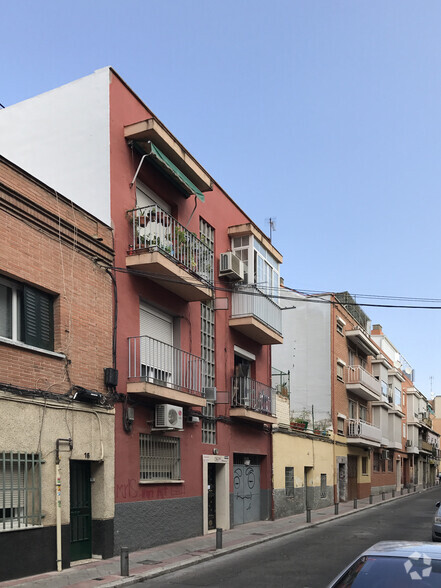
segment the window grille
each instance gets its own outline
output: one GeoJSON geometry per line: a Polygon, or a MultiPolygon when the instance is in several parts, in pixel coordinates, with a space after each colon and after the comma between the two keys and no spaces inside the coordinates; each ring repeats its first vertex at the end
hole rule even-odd
{"type": "Polygon", "coordinates": [[[210,250],[214,251],[214,228],[205,221],[204,219],[200,218],[200,239],[210,250]]]}
{"type": "Polygon", "coordinates": [[[327,496],[327,475],[325,474],[321,474],[320,496],[322,498],[326,498],[327,496]]]}
{"type": "Polygon", "coordinates": [[[140,480],[145,481],[156,480],[160,481],[169,480],[177,480],[181,479],[180,439],[175,437],[159,436],[144,434],[140,434],[140,480]]]}
{"type": "MultiPolygon", "coordinates": [[[[215,337],[214,310],[212,302],[208,303],[201,303],[201,357],[205,361],[206,371],[204,379],[204,386],[209,387],[214,387],[215,383],[215,337]]],[[[202,408],[202,443],[216,444],[216,433],[215,406],[215,402],[207,402],[207,406],[202,408]]]]}
{"type": "Polygon", "coordinates": [[[14,452],[0,452],[0,531],[15,528],[25,528],[41,524],[41,454],[30,454],[14,452]]]}
{"type": "Polygon", "coordinates": [[[294,495],[294,468],[292,467],[285,467],[285,495],[288,496],[293,497],[294,495]]]}

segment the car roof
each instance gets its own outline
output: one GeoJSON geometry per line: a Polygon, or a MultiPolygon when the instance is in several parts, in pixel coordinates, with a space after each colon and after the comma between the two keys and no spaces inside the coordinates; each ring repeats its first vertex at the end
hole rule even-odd
{"type": "Polygon", "coordinates": [[[427,542],[405,541],[385,541],[374,544],[362,554],[364,555],[390,556],[407,558],[416,552],[427,555],[432,559],[437,559],[441,560],[441,545],[436,543],[427,542]]]}

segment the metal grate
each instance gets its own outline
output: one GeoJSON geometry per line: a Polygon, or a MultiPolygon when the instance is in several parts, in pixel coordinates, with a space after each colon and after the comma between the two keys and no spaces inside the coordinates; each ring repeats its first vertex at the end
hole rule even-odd
{"type": "Polygon", "coordinates": [[[175,437],[157,436],[145,434],[140,434],[140,480],[179,480],[181,476],[180,439],[175,437]]]}
{"type": "MultiPolygon", "coordinates": [[[[205,363],[205,371],[204,386],[209,387],[214,387],[215,383],[215,337],[214,310],[212,302],[208,303],[201,303],[201,356],[205,363]]],[[[216,444],[216,433],[215,406],[215,402],[207,402],[207,406],[202,408],[202,414],[204,418],[202,420],[202,442],[209,444],[216,444]]]]}
{"type": "Polygon", "coordinates": [[[0,530],[28,527],[41,524],[41,454],[32,454],[12,452],[0,452],[0,530]]]}
{"type": "Polygon", "coordinates": [[[293,497],[294,495],[294,468],[292,467],[285,467],[285,495],[288,496],[293,497]]]}

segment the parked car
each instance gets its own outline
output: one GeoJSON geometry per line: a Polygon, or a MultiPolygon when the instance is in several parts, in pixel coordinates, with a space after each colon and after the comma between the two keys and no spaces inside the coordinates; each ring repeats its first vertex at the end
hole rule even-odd
{"type": "Polygon", "coordinates": [[[432,541],[436,542],[437,541],[441,541],[441,504],[440,502],[436,502],[435,507],[436,505],[436,511],[433,519],[432,528],[432,541]]]}
{"type": "Polygon", "coordinates": [[[431,542],[386,541],[377,543],[365,551],[336,577],[328,586],[329,588],[439,588],[441,584],[441,546],[431,542]]]}

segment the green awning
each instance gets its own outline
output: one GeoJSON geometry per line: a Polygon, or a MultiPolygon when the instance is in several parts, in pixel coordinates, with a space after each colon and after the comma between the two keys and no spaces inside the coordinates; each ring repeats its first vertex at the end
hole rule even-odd
{"type": "Polygon", "coordinates": [[[155,163],[157,165],[164,171],[189,195],[194,194],[203,202],[205,201],[204,195],[191,181],[188,177],[179,170],[164,153],[157,148],[150,140],[145,147],[145,151],[149,157],[151,157],[155,163]]]}

